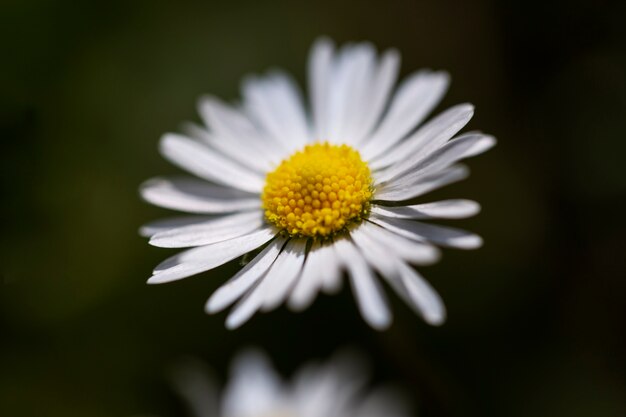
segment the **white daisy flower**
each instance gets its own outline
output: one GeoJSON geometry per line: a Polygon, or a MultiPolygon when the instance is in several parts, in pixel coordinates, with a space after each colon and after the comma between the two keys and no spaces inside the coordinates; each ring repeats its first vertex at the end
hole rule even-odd
{"type": "Polygon", "coordinates": [[[297,86],[287,74],[275,71],[264,76],[245,78],[242,87],[243,101],[238,105],[228,105],[214,97],[202,97],[198,107],[205,126],[187,125],[187,134],[165,134],[159,148],[167,160],[200,178],[156,178],[141,186],[142,198],[158,206],[196,214],[188,217],[169,219],[145,226],[142,231],[154,246],[174,248],[191,247],[158,265],[148,283],[165,283],[207,271],[255,250],[261,250],[233,277],[212,295],[205,306],[208,313],[219,312],[238,301],[226,319],[227,328],[237,328],[256,312],[272,310],[284,302],[295,311],[308,307],[320,290],[331,294],[340,288],[344,271],[347,275],[363,318],[376,330],[388,327],[392,319],[377,274],[431,325],[443,323],[446,311],[439,296],[410,265],[427,265],[439,260],[438,246],[474,250],[482,244],[480,236],[461,230],[424,223],[432,219],[454,219],[472,216],[481,209],[476,202],[460,199],[414,204],[414,199],[428,192],[468,177],[468,169],[457,161],[483,152],[495,145],[495,138],[475,131],[454,137],[473,116],[472,104],[457,105],[423,123],[447,90],[449,80],[446,72],[422,70],[408,76],[394,89],[401,57],[394,49],[379,55],[370,43],[349,44],[337,50],[328,39],[315,42],[309,60],[310,113],[306,110],[297,86]]]}
{"type": "Polygon", "coordinates": [[[400,395],[388,389],[368,389],[367,380],[358,361],[349,356],[339,356],[324,364],[309,364],[296,373],[292,381],[286,382],[274,371],[266,357],[258,352],[251,351],[238,356],[232,365],[229,382],[220,396],[213,382],[197,363],[189,362],[177,369],[174,375],[174,381],[179,392],[186,401],[193,415],[197,417],[381,417],[408,417],[407,407],[400,395]]]}

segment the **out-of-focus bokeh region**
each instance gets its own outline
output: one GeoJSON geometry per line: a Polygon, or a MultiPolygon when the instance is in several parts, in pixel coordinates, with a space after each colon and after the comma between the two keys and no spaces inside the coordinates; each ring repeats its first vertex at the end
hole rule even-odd
{"type": "Polygon", "coordinates": [[[623,217],[626,205],[626,9],[620,1],[355,1],[293,1],[165,2],[11,0],[3,2],[0,81],[2,201],[0,355],[0,415],[9,417],[36,416],[89,417],[151,415],[184,416],[183,406],[168,382],[168,367],[184,354],[205,359],[222,379],[230,359],[242,346],[262,346],[285,375],[312,358],[329,356],[338,346],[356,346],[372,360],[375,382],[396,382],[414,399],[421,417],[625,416],[624,350],[626,229],[623,217]],[[451,90],[438,110],[467,100],[478,107],[468,128],[492,132],[500,141],[494,150],[470,161],[471,178],[432,194],[431,198],[472,198],[483,204],[480,216],[453,224],[480,233],[486,245],[476,252],[445,250],[442,263],[420,270],[443,296],[450,316],[443,328],[429,328],[393,295],[394,324],[389,332],[374,332],[361,321],[347,286],[337,297],[322,296],[305,312],[297,315],[283,308],[257,317],[234,333],[223,328],[224,315],[206,316],[201,309],[207,297],[238,268],[236,263],[168,285],[146,286],[152,267],[175,251],[151,247],[136,232],[142,223],[172,214],[139,201],[137,187],[149,177],[180,172],[159,156],[156,145],[162,132],[177,131],[184,120],[198,120],[194,103],[205,92],[236,101],[241,77],[275,67],[286,68],[303,84],[308,46],[322,33],[340,42],[369,39],[380,48],[397,47],[403,55],[402,75],[423,67],[448,70],[452,77],[451,90]]]}

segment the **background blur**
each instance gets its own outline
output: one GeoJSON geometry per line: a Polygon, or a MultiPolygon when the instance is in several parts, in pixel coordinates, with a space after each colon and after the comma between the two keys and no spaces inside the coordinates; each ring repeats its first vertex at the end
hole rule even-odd
{"type": "Polygon", "coordinates": [[[288,2],[231,1],[220,5],[205,1],[158,2],[9,0],[3,2],[0,77],[2,201],[0,355],[0,416],[40,416],[85,417],[151,415],[169,417],[186,415],[167,378],[167,368],[184,354],[198,356],[210,364],[223,382],[230,358],[244,345],[262,346],[286,376],[304,361],[329,356],[338,346],[357,346],[372,360],[374,381],[396,383],[415,399],[418,416],[569,416],[626,416],[624,369],[626,268],[626,164],[626,9],[622,1],[449,1],[415,2],[344,1],[288,2]],[[449,70],[454,82],[440,109],[468,100],[477,106],[477,114],[468,127],[494,133],[500,144],[491,152],[469,161],[472,178],[434,193],[431,198],[474,198],[484,206],[479,217],[454,223],[482,234],[487,244],[477,252],[445,250],[442,263],[421,270],[443,296],[450,314],[444,327],[430,328],[392,295],[395,324],[388,332],[373,332],[359,317],[348,287],[335,297],[323,296],[305,313],[293,314],[285,309],[257,316],[239,331],[229,332],[223,326],[224,315],[206,316],[202,310],[206,297],[237,269],[236,262],[196,277],[158,287],[144,284],[153,266],[175,251],[151,247],[136,232],[142,223],[172,214],[139,201],[138,184],[152,176],[180,172],[158,156],[157,143],[161,133],[178,130],[184,120],[196,120],[195,99],[208,91],[229,100],[236,99],[241,77],[276,66],[286,68],[302,83],[309,44],[322,33],[340,42],[369,39],[380,48],[397,47],[403,54],[403,75],[422,67],[449,70]]]}

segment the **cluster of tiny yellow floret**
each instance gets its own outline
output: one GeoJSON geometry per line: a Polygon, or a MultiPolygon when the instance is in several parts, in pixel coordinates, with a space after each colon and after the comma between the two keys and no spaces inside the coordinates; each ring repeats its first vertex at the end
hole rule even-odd
{"type": "Polygon", "coordinates": [[[340,231],[350,224],[363,218],[369,210],[369,202],[372,196],[372,182],[370,170],[357,151],[346,145],[334,145],[324,142],[309,145],[287,158],[272,172],[268,174],[262,196],[262,201],[266,219],[292,236],[319,237],[328,237],[340,231]]]}

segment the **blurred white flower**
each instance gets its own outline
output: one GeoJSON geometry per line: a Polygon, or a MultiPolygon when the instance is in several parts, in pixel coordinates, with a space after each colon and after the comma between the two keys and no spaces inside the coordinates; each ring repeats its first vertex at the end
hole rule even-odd
{"type": "Polygon", "coordinates": [[[189,408],[195,417],[405,417],[409,415],[404,399],[398,393],[388,389],[369,389],[362,364],[352,356],[348,354],[337,356],[325,364],[311,364],[299,370],[291,381],[284,381],[273,369],[267,358],[257,351],[248,351],[235,359],[231,369],[229,382],[223,392],[219,394],[212,379],[200,365],[192,361],[178,367],[174,375],[174,380],[177,389],[186,401],[189,408]]]}
{"type": "Polygon", "coordinates": [[[298,88],[288,75],[275,71],[263,76],[244,79],[242,105],[228,105],[213,97],[203,97],[199,103],[199,112],[206,126],[187,125],[187,136],[166,133],[161,140],[161,152],[168,160],[200,178],[155,178],[142,186],[141,195],[152,204],[197,215],[164,220],[145,226],[142,231],[154,246],[176,248],[193,247],[158,264],[148,283],[167,283],[215,268],[256,249],[264,248],[228,282],[214,293],[205,306],[208,313],[219,312],[239,300],[227,318],[226,327],[237,328],[256,312],[272,310],[284,302],[297,311],[309,306],[319,291],[333,293],[340,289],[342,273],[346,271],[363,318],[373,327],[381,330],[389,325],[392,317],[376,274],[381,275],[396,292],[430,324],[441,324],[446,317],[442,300],[431,287],[410,265],[429,265],[440,258],[436,245],[462,249],[475,249],[482,244],[480,236],[461,230],[429,224],[423,220],[464,218],[476,214],[480,208],[476,202],[460,199],[415,204],[414,199],[428,192],[467,177],[468,169],[457,161],[484,152],[495,144],[494,138],[475,131],[454,137],[473,116],[473,105],[460,104],[423,123],[445,93],[449,82],[446,72],[423,70],[413,73],[395,87],[400,59],[395,49],[379,55],[370,43],[349,44],[337,50],[328,39],[316,41],[310,54],[309,71],[310,112],[306,111],[298,88]]]}

